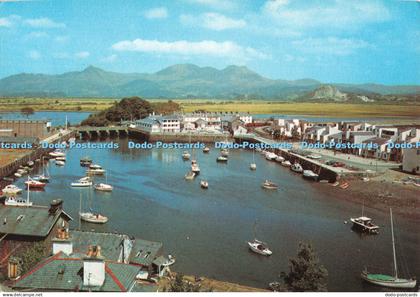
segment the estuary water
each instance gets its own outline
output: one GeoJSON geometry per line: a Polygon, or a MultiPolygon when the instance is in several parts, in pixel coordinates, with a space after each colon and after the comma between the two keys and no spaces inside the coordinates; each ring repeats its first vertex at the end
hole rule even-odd
{"type": "MultiPolygon", "coordinates": [[[[67,151],[67,164],[63,167],[58,167],[50,160],[48,169],[52,177],[44,192],[31,192],[31,199],[36,204],[47,205],[53,198],[63,198],[65,210],[73,217],[72,228],[79,228],[78,214],[81,195],[83,210],[91,207],[109,216],[109,222],[103,226],[81,223],[82,229],[110,232],[121,232],[140,238],[163,242],[165,252],[178,257],[173,270],[187,274],[200,275],[257,287],[265,288],[269,282],[276,280],[281,271],[287,271],[289,258],[295,256],[299,241],[311,242],[329,273],[329,291],[374,291],[383,289],[363,283],[359,276],[364,266],[373,267],[382,272],[392,273],[392,249],[388,215],[366,208],[365,214],[374,218],[381,227],[380,234],[376,236],[363,236],[351,231],[350,224],[345,224],[349,217],[361,215],[361,206],[330,198],[301,177],[276,163],[267,161],[259,153],[254,154],[257,171],[249,171],[249,165],[253,158],[252,152],[243,150],[231,150],[228,164],[216,163],[219,151],[213,148],[208,155],[196,150],[195,156],[201,168],[201,174],[194,181],[186,181],[183,176],[190,168],[190,162],[181,160],[182,150],[160,149],[145,150],[127,149],[128,138],[112,140],[120,143],[120,148],[93,150],[72,149],[67,151]],[[107,176],[95,178],[97,182],[106,180],[115,187],[113,193],[101,193],[88,189],[77,189],[69,187],[71,182],[85,175],[85,168],[79,166],[80,158],[88,155],[107,170],[107,176]],[[257,222],[256,237],[267,242],[274,253],[270,258],[249,252],[246,241],[254,238],[253,225],[257,222]],[[271,179],[280,185],[277,191],[262,190],[261,183],[266,179],[271,179]],[[202,178],[208,180],[210,189],[202,190],[199,183],[202,178]]],[[[414,275],[420,276],[420,245],[417,225],[401,216],[395,216],[395,229],[401,274],[405,276],[405,267],[414,275]]],[[[22,187],[24,181],[23,177],[16,183],[22,187]]]]}

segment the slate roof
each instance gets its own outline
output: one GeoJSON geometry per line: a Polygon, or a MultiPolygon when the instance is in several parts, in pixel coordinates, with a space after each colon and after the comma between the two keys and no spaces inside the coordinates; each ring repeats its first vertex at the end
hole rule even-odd
{"type": "Polygon", "coordinates": [[[85,291],[122,292],[131,290],[134,286],[135,279],[141,268],[140,266],[128,264],[105,261],[105,280],[102,286],[98,287],[88,287],[83,285],[83,262],[82,258],[78,258],[70,257],[62,253],[58,253],[42,262],[33,269],[16,281],[12,288],[21,289],[41,290],[62,291],[77,291],[75,290],[85,291]]]}
{"type": "Polygon", "coordinates": [[[72,230],[70,233],[71,237],[70,239],[73,244],[73,251],[76,252],[85,253],[88,249],[89,246],[101,246],[101,254],[108,260],[119,261],[122,254],[123,240],[126,251],[126,255],[128,255],[131,249],[132,243],[128,236],[123,234],[111,233],[94,232],[86,231],[72,230]]]}
{"type": "Polygon", "coordinates": [[[141,239],[136,239],[130,255],[129,261],[130,263],[139,264],[144,266],[148,266],[161,254],[163,244],[159,242],[154,242],[141,239]]]}
{"type": "Polygon", "coordinates": [[[24,207],[0,206],[0,233],[5,234],[9,234],[27,236],[45,237],[48,235],[60,216],[72,221],[72,218],[62,210],[58,210],[53,214],[49,214],[49,207],[40,206],[24,207]]]}

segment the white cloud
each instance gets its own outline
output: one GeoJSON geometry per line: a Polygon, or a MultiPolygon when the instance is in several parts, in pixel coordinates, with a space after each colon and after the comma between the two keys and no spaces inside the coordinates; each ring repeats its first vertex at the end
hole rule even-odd
{"type": "Polygon", "coordinates": [[[28,56],[30,59],[37,60],[41,58],[41,54],[36,50],[31,50],[28,54],[28,56]]]}
{"type": "Polygon", "coordinates": [[[68,53],[64,52],[57,52],[59,53],[54,53],[53,56],[54,58],[61,59],[66,59],[70,58],[70,55],[68,53]]]}
{"type": "Polygon", "coordinates": [[[65,24],[63,23],[58,23],[48,18],[43,17],[43,18],[30,19],[26,19],[24,22],[28,25],[32,27],[41,28],[61,28],[65,27],[65,24]]]}
{"type": "Polygon", "coordinates": [[[242,59],[246,59],[257,58],[261,59],[268,58],[267,55],[251,47],[243,47],[231,41],[218,42],[211,40],[206,40],[195,42],[182,40],[170,42],[154,40],[137,39],[130,41],[131,40],[120,41],[111,46],[115,50],[120,51],[143,52],[159,54],[193,55],[200,56],[228,57],[242,59]]]}
{"type": "Polygon", "coordinates": [[[78,52],[74,54],[75,57],[79,59],[84,59],[89,57],[90,55],[91,54],[87,51],[80,51],[82,52],[78,52]]]}
{"type": "Polygon", "coordinates": [[[305,2],[299,6],[295,1],[290,0],[267,0],[262,8],[263,15],[269,17],[279,25],[284,27],[307,28],[315,28],[319,27],[332,28],[352,28],[349,26],[356,26],[369,23],[381,22],[390,19],[390,13],[386,7],[380,2],[376,1],[358,1],[336,0],[328,0],[313,4],[309,4],[305,2]]]}
{"type": "Polygon", "coordinates": [[[21,17],[17,15],[11,15],[9,16],[0,18],[0,27],[12,27],[17,22],[21,19],[21,17]]]}
{"type": "Polygon", "coordinates": [[[236,19],[230,18],[218,13],[205,13],[197,16],[189,15],[181,15],[180,20],[184,25],[188,25],[199,26],[209,29],[219,31],[229,29],[233,29],[242,28],[246,26],[245,20],[241,19],[236,19]]]}
{"type": "Polygon", "coordinates": [[[168,17],[168,12],[166,8],[167,7],[158,7],[151,9],[144,12],[144,16],[149,19],[163,19],[168,17]]]}
{"type": "Polygon", "coordinates": [[[336,55],[341,56],[349,55],[360,49],[366,48],[372,46],[364,40],[355,39],[351,39],[331,37],[326,38],[310,38],[299,40],[293,41],[292,44],[294,46],[302,52],[318,54],[336,55]]]}

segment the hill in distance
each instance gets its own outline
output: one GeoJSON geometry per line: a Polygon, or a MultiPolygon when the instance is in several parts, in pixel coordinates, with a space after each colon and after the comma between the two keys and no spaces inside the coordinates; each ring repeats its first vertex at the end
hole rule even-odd
{"type": "Polygon", "coordinates": [[[111,72],[92,66],[80,71],[69,72],[56,75],[22,73],[4,78],[0,80],[0,96],[55,97],[107,97],[118,98],[134,96],[139,96],[145,98],[198,98],[239,99],[301,100],[330,100],[322,96],[329,96],[335,101],[346,101],[354,99],[353,93],[362,96],[367,96],[368,100],[380,100],[381,96],[393,94],[398,99],[400,95],[420,95],[420,86],[415,85],[399,86],[391,86],[372,84],[353,85],[349,84],[334,84],[327,87],[321,82],[311,79],[289,80],[270,79],[262,76],[244,66],[229,66],[221,70],[211,67],[201,67],[191,64],[177,64],[153,73],[123,73],[111,72]],[[374,96],[376,99],[368,99],[374,96]]]}

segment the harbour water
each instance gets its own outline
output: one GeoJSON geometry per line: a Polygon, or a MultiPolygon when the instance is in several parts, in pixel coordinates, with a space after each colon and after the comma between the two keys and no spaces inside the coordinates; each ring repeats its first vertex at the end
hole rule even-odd
{"type": "MultiPolygon", "coordinates": [[[[208,154],[196,150],[195,156],[201,168],[201,173],[194,181],[185,181],[184,176],[190,168],[190,162],[181,160],[182,150],[139,150],[127,148],[128,139],[119,139],[120,149],[83,150],[73,149],[68,151],[66,166],[57,168],[51,160],[48,167],[51,179],[44,192],[31,192],[31,200],[36,204],[47,205],[53,198],[63,198],[65,210],[74,218],[72,227],[79,228],[78,214],[81,195],[83,210],[91,207],[109,217],[109,222],[103,226],[81,223],[83,229],[110,232],[118,231],[137,237],[163,242],[166,253],[176,255],[177,262],[172,269],[187,274],[200,275],[257,287],[265,288],[269,282],[275,281],[280,272],[288,270],[288,258],[295,256],[299,241],[311,242],[329,273],[329,291],[376,291],[382,289],[362,283],[359,276],[365,266],[378,269],[382,272],[392,273],[392,249],[388,214],[365,208],[365,214],[374,218],[381,228],[379,236],[363,236],[351,231],[350,224],[343,224],[352,216],[361,215],[361,206],[329,197],[298,175],[274,162],[267,161],[259,153],[255,154],[256,171],[248,170],[253,158],[252,152],[243,150],[231,150],[228,164],[217,163],[218,150],[214,149],[208,154]],[[84,175],[86,168],[79,166],[79,159],[88,155],[107,170],[107,181],[115,187],[112,193],[95,192],[91,189],[70,188],[70,183],[84,175]],[[257,238],[268,242],[273,252],[272,257],[263,257],[249,251],[246,242],[254,237],[253,226],[257,219],[257,238]],[[261,189],[261,183],[268,178],[279,184],[277,192],[261,189]],[[210,189],[204,190],[199,187],[201,178],[208,180],[210,189]]],[[[404,217],[396,216],[394,221],[401,274],[405,277],[405,267],[414,275],[420,276],[420,246],[418,226],[404,217]]],[[[95,177],[96,182],[105,181],[105,177],[95,177]]],[[[24,177],[15,184],[23,187],[24,177]]]]}

